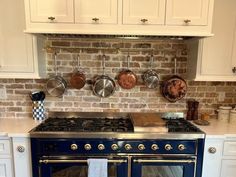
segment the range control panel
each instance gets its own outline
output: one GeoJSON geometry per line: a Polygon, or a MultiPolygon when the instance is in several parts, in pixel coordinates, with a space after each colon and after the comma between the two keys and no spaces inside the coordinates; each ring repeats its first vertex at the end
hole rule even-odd
{"type": "Polygon", "coordinates": [[[197,144],[197,140],[125,140],[113,139],[115,140],[103,139],[100,140],[96,139],[52,139],[30,139],[37,147],[38,154],[45,155],[68,154],[96,154],[119,153],[128,153],[151,154],[196,154],[197,144]]]}

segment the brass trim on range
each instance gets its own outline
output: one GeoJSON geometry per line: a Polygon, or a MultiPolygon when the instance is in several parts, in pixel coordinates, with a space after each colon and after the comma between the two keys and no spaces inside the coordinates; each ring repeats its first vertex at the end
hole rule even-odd
{"type": "MultiPolygon", "coordinates": [[[[39,163],[45,163],[43,164],[54,163],[86,163],[89,161],[87,160],[52,160],[47,159],[43,160],[39,160],[39,163]]],[[[127,163],[127,160],[108,160],[108,163],[127,163]]]]}
{"type": "Polygon", "coordinates": [[[156,159],[134,159],[133,162],[138,163],[194,163],[197,161],[192,159],[186,160],[170,160],[156,159]]]}

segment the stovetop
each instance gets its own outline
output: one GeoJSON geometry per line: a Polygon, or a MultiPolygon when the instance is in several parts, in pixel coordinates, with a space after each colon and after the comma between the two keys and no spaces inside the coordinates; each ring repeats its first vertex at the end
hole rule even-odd
{"type": "Polygon", "coordinates": [[[74,117],[72,118],[49,118],[43,123],[36,127],[35,131],[47,131],[51,132],[55,131],[74,132],[133,132],[133,126],[131,120],[127,118],[122,117],[114,119],[108,118],[79,118],[74,117]]]}
{"type": "MultiPolygon", "coordinates": [[[[86,113],[72,114],[70,115],[63,113],[53,114],[47,119],[31,131],[30,134],[51,134],[49,135],[56,134],[74,134],[93,133],[97,136],[102,133],[109,133],[118,134],[127,133],[131,134],[135,134],[133,122],[131,117],[129,113],[121,114],[123,113],[86,113]]],[[[165,134],[171,133],[184,134],[197,134],[195,133],[203,134],[203,132],[191,123],[183,118],[179,117],[174,117],[173,115],[169,116],[162,116],[166,123],[165,127],[166,126],[168,130],[165,134]]],[[[145,132],[146,134],[155,132],[145,132]]],[[[141,132],[141,136],[145,134],[141,132]]]]}

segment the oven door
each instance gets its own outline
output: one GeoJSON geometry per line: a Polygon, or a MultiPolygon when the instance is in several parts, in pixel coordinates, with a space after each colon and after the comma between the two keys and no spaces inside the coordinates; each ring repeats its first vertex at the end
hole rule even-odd
{"type": "Polygon", "coordinates": [[[193,158],[185,159],[177,158],[173,158],[165,157],[167,158],[159,157],[161,158],[146,157],[140,158],[137,157],[132,159],[132,177],[195,177],[196,161],[197,160],[193,158]]]}
{"type": "MultiPolygon", "coordinates": [[[[39,174],[36,176],[43,177],[88,177],[88,165],[87,163],[88,157],[84,157],[68,158],[55,158],[49,157],[51,158],[45,158],[45,157],[39,160],[39,174]]],[[[125,158],[109,158],[108,161],[108,177],[127,177],[128,171],[128,162],[127,158],[123,157],[125,158]]],[[[106,157],[89,157],[90,158],[108,158],[106,157]]]]}

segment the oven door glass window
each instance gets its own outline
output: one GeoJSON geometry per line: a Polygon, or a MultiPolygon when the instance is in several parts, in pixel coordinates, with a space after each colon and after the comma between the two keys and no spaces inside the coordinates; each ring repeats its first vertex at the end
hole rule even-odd
{"type": "MultiPolygon", "coordinates": [[[[51,177],[88,177],[88,167],[86,166],[56,166],[52,166],[51,169],[51,177]]],[[[108,176],[111,177],[117,177],[117,166],[113,165],[110,165],[108,169],[108,176]]]]}
{"type": "Polygon", "coordinates": [[[181,159],[175,158],[177,159],[172,159],[166,158],[168,159],[163,158],[157,159],[151,158],[147,159],[141,158],[136,158],[132,160],[132,177],[194,177],[196,160],[192,159],[181,159]]]}
{"type": "Polygon", "coordinates": [[[183,173],[184,167],[182,166],[143,166],[142,169],[142,177],[183,177],[183,173]]]}

